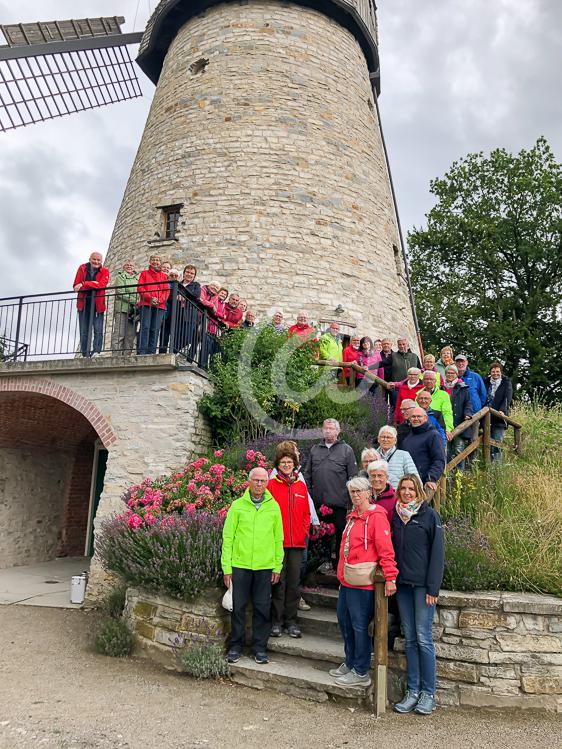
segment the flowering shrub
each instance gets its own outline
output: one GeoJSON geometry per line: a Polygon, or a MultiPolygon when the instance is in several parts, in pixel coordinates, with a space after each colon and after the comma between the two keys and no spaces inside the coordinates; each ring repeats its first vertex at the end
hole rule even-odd
{"type": "Polygon", "coordinates": [[[216,515],[220,518],[224,518],[233,500],[241,496],[248,486],[247,477],[248,471],[255,467],[268,467],[267,460],[260,451],[246,450],[244,467],[237,470],[230,468],[219,462],[223,454],[223,450],[216,450],[213,455],[217,462],[212,462],[209,458],[203,457],[189,463],[184,470],[157,479],[147,478],[140,483],[129,488],[122,497],[127,506],[125,516],[131,530],[138,530],[144,525],[151,526],[155,524],[157,518],[172,514],[180,514],[200,509],[216,515]]]}
{"type": "Polygon", "coordinates": [[[186,508],[181,515],[177,512],[154,516],[152,521],[146,523],[146,515],[137,528],[131,527],[130,521],[131,515],[123,514],[103,521],[97,543],[96,550],[104,567],[120,575],[127,584],[142,587],[150,591],[162,592],[182,600],[190,600],[212,585],[216,585],[219,579],[222,532],[222,520],[219,516],[186,508]]]}

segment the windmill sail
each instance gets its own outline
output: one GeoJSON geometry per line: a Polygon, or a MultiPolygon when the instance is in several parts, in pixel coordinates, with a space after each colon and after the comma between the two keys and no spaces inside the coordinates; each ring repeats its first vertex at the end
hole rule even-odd
{"type": "Polygon", "coordinates": [[[111,17],[6,25],[0,25],[6,44],[0,46],[0,131],[5,131],[134,98],[142,95],[134,64],[130,57],[127,45],[139,42],[143,34],[122,34],[120,27],[126,19],[116,16],[111,17]]]}

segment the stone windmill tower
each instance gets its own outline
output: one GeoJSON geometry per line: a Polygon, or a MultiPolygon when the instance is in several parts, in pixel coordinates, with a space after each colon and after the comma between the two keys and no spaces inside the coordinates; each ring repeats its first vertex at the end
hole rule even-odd
{"type": "Polygon", "coordinates": [[[307,309],[315,320],[329,320],[337,313],[349,332],[356,323],[360,332],[415,335],[414,314],[378,116],[379,64],[374,0],[244,0],[237,2],[162,0],[148,23],[136,62],[156,85],[154,99],[113,232],[107,262],[116,269],[128,256],[143,265],[152,249],[179,265],[190,262],[198,267],[200,280],[217,280],[245,295],[260,316],[280,307],[291,320],[300,308],[307,309]]]}

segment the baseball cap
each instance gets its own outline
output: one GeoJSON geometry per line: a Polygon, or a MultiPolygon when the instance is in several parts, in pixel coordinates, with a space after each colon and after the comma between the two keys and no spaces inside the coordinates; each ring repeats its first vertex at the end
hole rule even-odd
{"type": "Polygon", "coordinates": [[[460,353],[456,355],[454,360],[456,361],[459,360],[467,360],[468,362],[468,358],[465,353],[460,353]]]}

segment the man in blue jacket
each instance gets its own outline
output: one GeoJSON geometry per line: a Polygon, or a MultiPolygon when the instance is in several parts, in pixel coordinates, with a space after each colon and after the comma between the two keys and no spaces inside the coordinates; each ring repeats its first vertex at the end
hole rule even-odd
{"type": "Polygon", "coordinates": [[[445,467],[445,450],[441,439],[436,429],[429,423],[427,413],[419,406],[412,410],[410,418],[412,426],[411,433],[404,438],[402,445],[402,449],[409,452],[417,468],[424,486],[428,492],[434,492],[445,467]]]}
{"type": "Polygon", "coordinates": [[[473,413],[475,414],[486,405],[487,395],[485,384],[481,376],[476,372],[469,369],[468,364],[468,360],[465,354],[459,353],[455,358],[455,364],[458,370],[458,376],[469,386],[473,413]]]}

